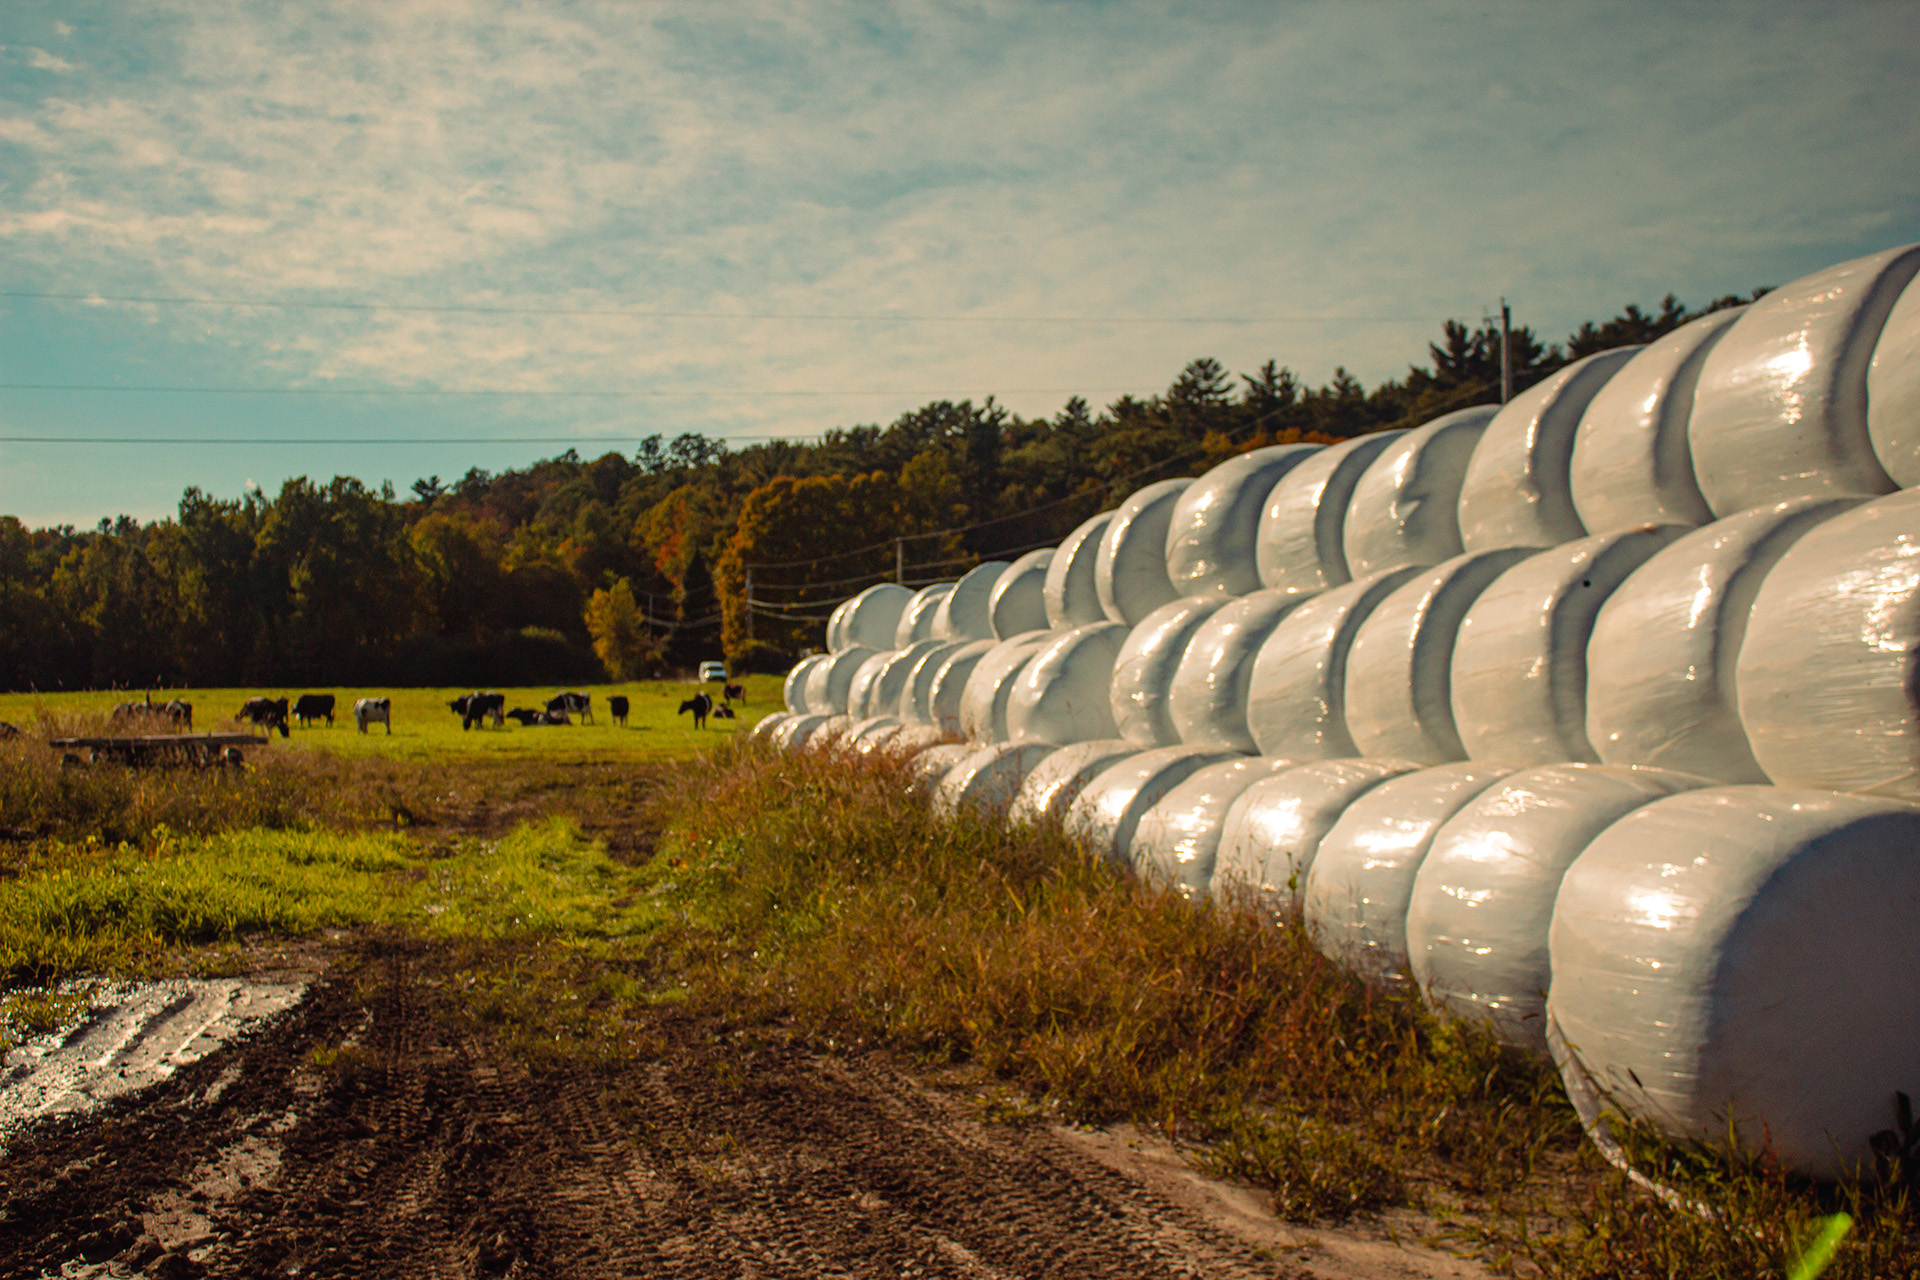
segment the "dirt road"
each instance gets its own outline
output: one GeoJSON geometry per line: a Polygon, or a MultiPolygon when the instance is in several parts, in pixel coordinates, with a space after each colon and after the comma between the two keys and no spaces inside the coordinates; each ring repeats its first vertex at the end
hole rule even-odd
{"type": "Polygon", "coordinates": [[[1295,1274],[1253,1247],[1040,1127],[982,1123],[972,1100],[931,1087],[876,1058],[823,1056],[769,1029],[743,1031],[663,1010],[657,1057],[617,1068],[529,1069],[472,1035],[446,1010],[445,957],[416,944],[384,943],[338,964],[272,1030],[185,1068],[164,1083],[86,1116],[34,1126],[6,1153],[0,1200],[0,1275],[312,1277],[629,1276],[1266,1276],[1295,1274]]]}

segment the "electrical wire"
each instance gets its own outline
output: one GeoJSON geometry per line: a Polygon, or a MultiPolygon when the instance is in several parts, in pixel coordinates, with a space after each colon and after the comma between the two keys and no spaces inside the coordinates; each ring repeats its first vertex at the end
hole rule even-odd
{"type": "Polygon", "coordinates": [[[1007,315],[970,313],[717,311],[606,307],[544,307],[520,305],[445,304],[273,299],[250,297],[198,297],[182,295],[110,295],[88,292],[0,290],[0,298],[27,300],[289,310],[594,317],[603,318],[784,322],[917,323],[1085,325],[1233,325],[1359,323],[1433,323],[1432,316],[1363,316],[1320,314],[1245,316],[1137,316],[1007,315]]]}

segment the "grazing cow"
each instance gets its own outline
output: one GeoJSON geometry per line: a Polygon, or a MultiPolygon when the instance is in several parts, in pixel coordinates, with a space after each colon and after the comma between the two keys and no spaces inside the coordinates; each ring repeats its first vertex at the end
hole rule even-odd
{"type": "Polygon", "coordinates": [[[580,692],[569,691],[558,694],[547,702],[546,709],[550,712],[557,712],[572,716],[577,716],[583,723],[593,723],[593,714],[591,708],[591,696],[580,692]]]}
{"type": "Polygon", "coordinates": [[[178,699],[156,704],[149,693],[142,703],[124,703],[116,706],[111,717],[115,723],[148,722],[160,721],[183,731],[191,731],[192,705],[178,699]]]}
{"type": "Polygon", "coordinates": [[[256,696],[247,700],[242,709],[236,714],[235,719],[271,729],[277,728],[283,737],[290,736],[288,728],[289,702],[287,698],[271,699],[256,696]]]}
{"type": "Polygon", "coordinates": [[[491,717],[496,728],[502,726],[504,721],[505,699],[501,692],[475,692],[448,701],[449,709],[461,716],[463,731],[478,725],[487,717],[491,717]]]}
{"type": "Polygon", "coordinates": [[[733,700],[738,700],[744,703],[746,699],[746,693],[743,683],[730,683],[723,685],[723,698],[729,705],[733,700]]]}
{"type": "Polygon", "coordinates": [[[302,694],[294,704],[291,713],[306,727],[311,727],[312,720],[324,718],[329,725],[333,726],[336,701],[335,695],[324,695],[302,694]]]}
{"type": "Polygon", "coordinates": [[[736,713],[730,705],[722,704],[714,706],[712,713],[715,718],[736,719],[736,713]]]}
{"type": "Polygon", "coordinates": [[[630,703],[628,697],[621,695],[608,695],[607,702],[609,712],[614,722],[621,727],[625,727],[630,708],[630,703]]]}
{"type": "Polygon", "coordinates": [[[358,699],[354,704],[353,713],[356,725],[360,733],[366,734],[368,724],[378,721],[386,725],[386,734],[391,735],[390,699],[386,697],[358,699]]]}
{"type": "Polygon", "coordinates": [[[703,729],[708,716],[714,708],[714,700],[704,691],[680,704],[677,714],[692,712],[696,729],[703,729]]]}

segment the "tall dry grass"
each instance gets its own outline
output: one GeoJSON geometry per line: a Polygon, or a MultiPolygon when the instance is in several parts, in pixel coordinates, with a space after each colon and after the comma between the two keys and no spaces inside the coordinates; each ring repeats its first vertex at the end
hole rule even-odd
{"type": "Polygon", "coordinates": [[[1299,927],[1274,926],[1249,913],[1189,904],[1084,855],[1058,829],[971,818],[941,823],[911,794],[909,769],[887,758],[776,754],[748,749],[669,769],[656,795],[661,839],[655,892],[678,904],[680,959],[717,1007],[785,1018],[836,1042],[883,1044],[942,1059],[976,1063],[1070,1120],[1139,1120],[1193,1143],[1200,1163],[1271,1189],[1277,1211],[1295,1221],[1328,1221],[1391,1205],[1420,1205],[1450,1222],[1454,1239],[1499,1265],[1557,1277],[1780,1275],[1823,1214],[1848,1206],[1859,1221],[1830,1276],[1920,1276],[1920,1230],[1899,1174],[1851,1192],[1796,1183],[1756,1162],[1659,1153],[1659,1172],[1719,1207],[1707,1217],[1673,1212],[1625,1180],[1587,1148],[1551,1067],[1431,1014],[1416,997],[1373,989],[1325,959],[1299,927]]]}
{"type": "Polygon", "coordinates": [[[419,782],[406,770],[377,760],[348,760],[317,752],[275,751],[271,746],[250,752],[243,768],[197,767],[180,764],[134,767],[111,763],[67,762],[66,753],[47,746],[51,738],[109,735],[117,731],[104,713],[47,712],[15,737],[0,741],[0,875],[9,874],[41,844],[148,844],[163,830],[192,836],[246,828],[353,827],[405,818],[418,809],[419,782]]]}

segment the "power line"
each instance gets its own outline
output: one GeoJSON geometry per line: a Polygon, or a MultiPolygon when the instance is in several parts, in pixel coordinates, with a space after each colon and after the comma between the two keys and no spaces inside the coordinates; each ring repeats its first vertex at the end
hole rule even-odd
{"type": "MultiPolygon", "coordinates": [[[[905,389],[706,389],[684,390],[638,389],[440,389],[436,388],[201,386],[124,384],[0,383],[0,391],[287,396],[386,396],[412,398],[698,399],[703,398],[826,398],[951,396],[951,388],[929,390],[905,389]]],[[[1125,393],[1135,389],[1126,387],[1059,387],[1055,388],[1016,388],[997,391],[993,395],[1125,393]]],[[[154,440],[158,443],[189,443],[182,440],[154,440]]],[[[103,440],[114,444],[145,441],[103,440]]],[[[259,443],[276,443],[268,438],[259,443]]]]}
{"type": "Polygon", "coordinates": [[[27,300],[290,310],[586,317],[652,320],[690,320],[779,322],[912,323],[1083,325],[1224,325],[1378,323],[1434,323],[1434,316],[1402,316],[1318,314],[1227,316],[1074,315],[1026,315],[908,312],[817,312],[680,310],[615,307],[546,307],[519,305],[398,303],[379,301],[284,300],[253,297],[199,297],[180,295],[112,295],[89,292],[0,290],[0,297],[27,300]]]}

